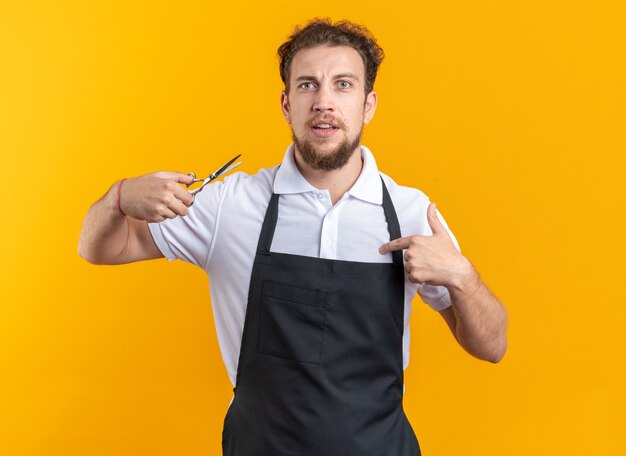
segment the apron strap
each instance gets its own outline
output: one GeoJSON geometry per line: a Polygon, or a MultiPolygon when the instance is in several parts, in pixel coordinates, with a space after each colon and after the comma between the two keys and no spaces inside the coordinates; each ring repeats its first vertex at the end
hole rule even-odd
{"type": "Polygon", "coordinates": [[[278,214],[278,210],[279,194],[273,193],[272,194],[266,213],[263,223],[257,247],[257,253],[269,255],[272,242],[276,226],[278,214]]]}
{"type": "MultiPolygon", "coordinates": [[[[263,223],[257,249],[257,253],[269,255],[272,242],[277,222],[278,214],[279,194],[273,193],[271,197],[263,223]]],[[[396,212],[382,176],[380,175],[383,193],[383,208],[387,222],[390,241],[401,237],[401,232],[396,212]]],[[[401,249],[392,252],[393,263],[399,266],[404,267],[403,258],[401,249]]]]}
{"type": "MultiPolygon", "coordinates": [[[[381,175],[381,179],[383,194],[383,207],[387,222],[389,234],[390,234],[390,240],[394,240],[402,237],[397,215],[388,191],[381,175]]],[[[402,250],[397,250],[392,252],[393,263],[400,267],[404,267],[402,250]]]]}

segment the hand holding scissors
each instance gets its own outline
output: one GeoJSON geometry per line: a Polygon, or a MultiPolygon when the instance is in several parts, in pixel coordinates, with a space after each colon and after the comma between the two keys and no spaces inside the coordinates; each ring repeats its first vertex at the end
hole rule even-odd
{"type": "MultiPolygon", "coordinates": [[[[240,165],[243,162],[232,164],[241,155],[238,155],[204,179],[197,179],[194,173],[185,174],[177,172],[160,171],[133,178],[125,179],[123,190],[118,195],[119,209],[125,214],[133,218],[150,222],[160,222],[166,219],[172,219],[178,216],[184,216],[188,214],[188,210],[192,205],[196,195],[209,183],[240,165]],[[187,190],[179,184],[183,184],[188,187],[197,182],[203,182],[199,187],[192,190],[187,190]]],[[[116,186],[119,190],[121,182],[116,186]]]]}

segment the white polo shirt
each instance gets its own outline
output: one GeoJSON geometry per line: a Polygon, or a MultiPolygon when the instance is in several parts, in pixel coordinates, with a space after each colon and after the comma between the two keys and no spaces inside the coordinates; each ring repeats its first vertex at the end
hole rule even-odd
{"type": "MultiPolygon", "coordinates": [[[[432,234],[426,215],[429,199],[419,190],[398,185],[389,177],[379,172],[374,157],[368,148],[361,146],[363,166],[360,176],[350,190],[333,206],[328,190],[315,188],[301,175],[295,163],[292,145],[287,149],[281,167],[264,168],[252,175],[240,172],[225,177],[223,181],[210,184],[199,193],[187,216],[149,224],[150,231],[159,249],[168,260],[181,259],[203,268],[210,277],[210,292],[220,350],[231,382],[235,383],[251,274],[261,227],[272,192],[279,194],[279,214],[271,251],[305,256],[361,262],[392,262],[391,253],[379,254],[379,247],[390,240],[382,204],[381,174],[395,208],[403,236],[432,234]]],[[[413,284],[405,277],[403,368],[408,367],[409,357],[411,303],[416,293],[435,310],[441,310],[451,305],[449,293],[445,287],[413,284]]],[[[442,217],[438,214],[457,248],[458,244],[442,217]]]]}

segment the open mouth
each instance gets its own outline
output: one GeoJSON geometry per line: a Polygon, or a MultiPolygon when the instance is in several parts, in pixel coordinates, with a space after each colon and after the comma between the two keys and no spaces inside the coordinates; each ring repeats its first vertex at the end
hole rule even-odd
{"type": "Polygon", "coordinates": [[[311,128],[316,136],[321,137],[326,137],[330,136],[336,132],[339,128],[336,124],[329,122],[321,122],[313,124],[311,128]]]}

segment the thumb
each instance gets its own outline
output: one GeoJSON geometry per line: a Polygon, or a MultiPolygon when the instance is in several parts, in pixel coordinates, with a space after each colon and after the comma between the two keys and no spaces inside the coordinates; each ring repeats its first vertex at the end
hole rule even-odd
{"type": "Polygon", "coordinates": [[[189,184],[193,182],[193,178],[190,174],[186,174],[178,172],[163,171],[159,173],[159,177],[166,179],[174,180],[179,183],[189,184]]]}
{"type": "Polygon", "coordinates": [[[441,223],[437,216],[436,205],[434,202],[431,202],[427,210],[427,217],[429,225],[434,235],[438,235],[444,233],[445,233],[445,229],[441,223]]]}

